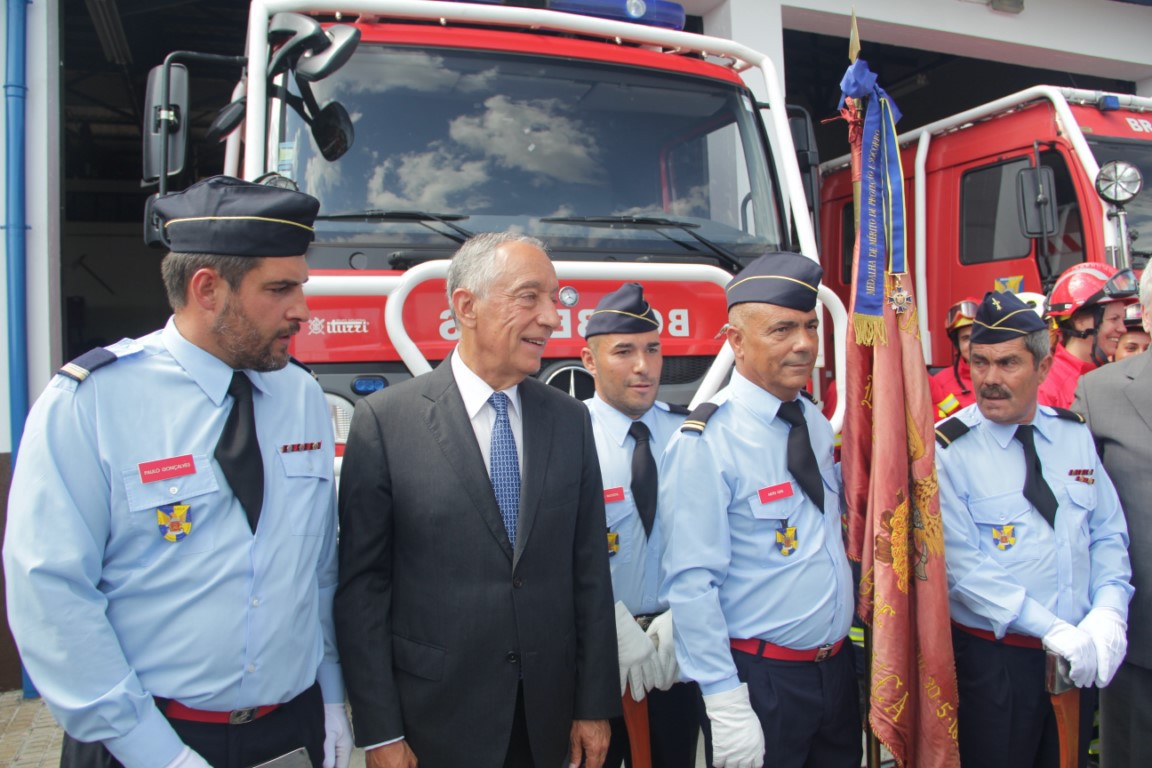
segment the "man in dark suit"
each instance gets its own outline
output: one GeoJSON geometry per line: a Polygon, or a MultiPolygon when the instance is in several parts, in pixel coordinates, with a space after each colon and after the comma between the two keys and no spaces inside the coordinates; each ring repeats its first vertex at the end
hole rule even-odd
{"type": "MultiPolygon", "coordinates": [[[[1145,765],[1152,748],[1152,516],[1147,505],[1152,491],[1152,353],[1145,352],[1116,363],[1105,365],[1083,376],[1078,383],[1073,408],[1084,416],[1093,434],[1104,466],[1117,489],[1127,521],[1134,593],[1129,608],[1126,657],[1110,684],[1101,690],[1101,763],[1104,768],[1145,765]]],[[[1145,329],[1152,329],[1152,269],[1145,268],[1139,287],[1145,329]]]]}
{"type": "Polygon", "coordinates": [[[609,741],[608,719],[620,715],[620,693],[601,477],[588,412],[580,402],[529,377],[540,367],[544,346],[557,324],[557,275],[540,241],[504,232],[476,236],[460,247],[450,267],[446,291],[461,338],[452,356],[432,372],[367,397],[357,407],[346,447],[340,489],[340,582],[335,609],[338,645],[343,654],[357,744],[367,749],[368,768],[419,765],[423,768],[561,766],[564,761],[599,768],[609,741]]]}

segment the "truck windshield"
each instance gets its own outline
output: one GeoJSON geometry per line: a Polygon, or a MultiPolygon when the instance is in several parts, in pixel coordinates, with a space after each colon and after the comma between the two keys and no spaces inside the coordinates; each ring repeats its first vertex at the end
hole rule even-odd
{"type": "Polygon", "coordinates": [[[1113,160],[1121,160],[1134,164],[1139,168],[1144,180],[1142,189],[1138,196],[1125,206],[1133,259],[1133,267],[1141,270],[1152,256],[1152,143],[1144,142],[1099,141],[1089,141],[1094,154],[1101,166],[1113,160]]]}
{"type": "Polygon", "coordinates": [[[311,86],[320,105],[336,99],[346,107],[354,123],[355,141],[345,156],[331,163],[320,155],[302,118],[279,102],[277,169],[322,202],[317,243],[353,243],[370,248],[438,251],[432,259],[455,247],[449,230],[434,223],[437,218],[453,221],[473,232],[515,229],[544,239],[559,258],[699,259],[733,268],[732,258],[744,263],[767,250],[787,249],[787,235],[755,105],[746,91],[727,81],[632,66],[529,54],[362,44],[352,60],[334,76],[311,86]]]}

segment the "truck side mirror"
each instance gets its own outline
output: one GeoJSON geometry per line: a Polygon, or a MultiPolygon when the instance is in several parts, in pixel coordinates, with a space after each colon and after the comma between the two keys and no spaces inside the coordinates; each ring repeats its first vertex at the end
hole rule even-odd
{"type": "Polygon", "coordinates": [[[347,25],[334,25],[325,31],[330,43],[323,51],[307,51],[298,59],[295,70],[297,77],[306,81],[315,82],[323,79],[337,71],[349,60],[359,43],[361,34],[358,28],[347,25]]]}
{"type": "Polygon", "coordinates": [[[268,36],[270,45],[281,44],[271,56],[267,70],[267,77],[271,79],[293,67],[306,51],[321,52],[330,47],[330,41],[318,21],[310,17],[295,13],[281,12],[275,14],[270,21],[268,36]]]}
{"type": "Polygon", "coordinates": [[[164,77],[165,65],[154,66],[148,76],[143,131],[143,182],[149,184],[159,181],[162,174],[172,176],[180,173],[184,169],[188,129],[189,78],[187,68],[179,63],[168,66],[168,83],[164,77]]]}
{"type": "Polygon", "coordinates": [[[815,227],[815,232],[819,246],[819,205],[820,199],[819,190],[820,180],[819,155],[811,116],[804,108],[794,105],[787,105],[788,120],[794,144],[808,210],[811,212],[815,227]]]}
{"type": "Polygon", "coordinates": [[[311,133],[324,159],[330,162],[337,160],[345,154],[354,142],[354,130],[352,121],[345,107],[338,102],[331,102],[321,109],[311,122],[311,133]]]}
{"type": "Polygon", "coordinates": [[[146,245],[153,248],[168,248],[169,245],[163,227],[160,223],[159,217],[154,211],[154,204],[159,195],[153,194],[146,198],[143,231],[143,238],[146,245]]]}
{"type": "Polygon", "coordinates": [[[246,98],[242,97],[227,105],[219,111],[208,128],[205,137],[206,141],[213,143],[222,141],[240,125],[246,115],[246,98]]]}
{"type": "Polygon", "coordinates": [[[1024,168],[1017,173],[1017,183],[1019,215],[1023,236],[1031,238],[1045,237],[1056,233],[1057,226],[1054,171],[1050,166],[1042,166],[1038,168],[1024,168]]]}

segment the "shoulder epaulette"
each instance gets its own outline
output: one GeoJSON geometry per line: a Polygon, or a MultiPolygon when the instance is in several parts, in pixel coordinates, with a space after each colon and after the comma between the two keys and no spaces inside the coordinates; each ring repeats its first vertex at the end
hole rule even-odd
{"type": "Polygon", "coordinates": [[[290,356],[289,361],[293,364],[299,367],[309,374],[314,380],[318,380],[318,378],[314,371],[311,368],[294,357],[290,356]]]}
{"type": "Polygon", "coordinates": [[[116,361],[119,357],[114,353],[103,347],[98,347],[82,354],[59,369],[58,373],[81,383],[94,371],[116,361]]]}
{"type": "Polygon", "coordinates": [[[804,397],[814,404],[818,404],[814,394],[807,390],[801,388],[800,395],[804,397]]]}
{"type": "Polygon", "coordinates": [[[968,432],[971,428],[957,417],[954,417],[942,422],[937,426],[935,431],[937,441],[941,447],[946,448],[951,445],[954,441],[968,432]]]}
{"type": "Polygon", "coordinates": [[[1057,407],[1052,407],[1055,416],[1058,418],[1084,424],[1086,421],[1082,414],[1076,412],[1068,409],[1057,407]]]}
{"type": "Polygon", "coordinates": [[[688,416],[680,431],[686,433],[692,433],[701,434],[704,430],[706,423],[717,410],[719,406],[713,403],[705,402],[696,407],[688,416]]]}
{"type": "Polygon", "coordinates": [[[671,413],[679,415],[688,415],[690,412],[688,408],[681,404],[671,403],[667,403],[668,411],[671,413]]]}

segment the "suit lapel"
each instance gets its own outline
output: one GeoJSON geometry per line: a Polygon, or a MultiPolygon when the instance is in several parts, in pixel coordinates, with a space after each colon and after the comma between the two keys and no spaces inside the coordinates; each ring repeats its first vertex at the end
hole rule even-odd
{"type": "Polygon", "coordinates": [[[498,543],[511,560],[513,553],[482,455],[452,372],[449,360],[445,360],[434,370],[424,376],[427,382],[422,395],[428,400],[425,415],[429,431],[437,442],[447,460],[449,468],[498,543]]]}
{"type": "Polygon", "coordinates": [[[514,566],[529,541],[537,509],[542,501],[547,468],[549,464],[554,426],[553,416],[545,406],[540,389],[543,385],[530,378],[521,383],[519,390],[523,416],[524,470],[521,483],[520,515],[514,566]]]}

